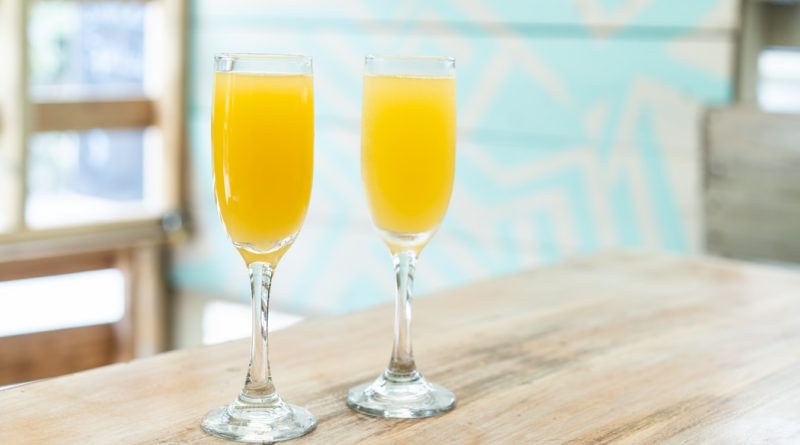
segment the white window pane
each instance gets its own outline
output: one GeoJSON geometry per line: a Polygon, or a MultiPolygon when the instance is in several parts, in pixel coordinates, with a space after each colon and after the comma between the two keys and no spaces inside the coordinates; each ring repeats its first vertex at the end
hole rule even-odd
{"type": "Polygon", "coordinates": [[[761,107],[767,111],[780,112],[800,112],[800,50],[785,48],[772,48],[762,52],[759,58],[759,73],[758,100],[761,107]]]}
{"type": "Polygon", "coordinates": [[[156,130],[135,129],[131,130],[105,130],[97,129],[84,132],[59,132],[37,133],[31,140],[28,168],[28,195],[26,199],[26,223],[33,228],[41,228],[131,219],[158,215],[162,208],[161,154],[160,137],[156,130]]]}
{"type": "Polygon", "coordinates": [[[31,74],[31,92],[38,97],[45,96],[49,98],[80,95],[121,96],[141,95],[145,88],[145,39],[146,7],[144,2],[113,1],[105,2],[86,2],[49,0],[33,2],[29,31],[31,74]]]}
{"type": "Polygon", "coordinates": [[[100,270],[0,282],[0,336],[5,336],[114,322],[119,321],[124,316],[125,298],[125,281],[122,272],[116,269],[100,270]]]}

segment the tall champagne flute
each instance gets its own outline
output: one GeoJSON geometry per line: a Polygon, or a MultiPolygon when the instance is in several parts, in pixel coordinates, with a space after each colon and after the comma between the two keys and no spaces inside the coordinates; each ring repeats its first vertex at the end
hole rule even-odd
{"type": "Polygon", "coordinates": [[[283,402],[273,386],[268,358],[268,314],[270,290],[275,267],[296,238],[304,220],[311,192],[313,165],[314,121],[312,59],[304,56],[244,54],[217,54],[215,58],[215,81],[212,117],[212,132],[214,189],[219,213],[231,240],[249,268],[252,296],[252,335],[249,366],[243,389],[231,404],[210,411],[200,424],[206,432],[225,438],[245,442],[263,443],[291,439],[312,431],[317,421],[306,409],[283,402]]]}
{"type": "Polygon", "coordinates": [[[362,174],[373,221],[393,255],[397,286],[395,312],[394,345],[388,367],[375,381],[354,387],[349,391],[347,401],[350,407],[365,414],[389,418],[416,418],[432,416],[453,409],[456,399],[451,391],[428,382],[417,369],[413,357],[410,334],[412,285],[417,257],[436,231],[446,212],[451,195],[455,164],[455,61],[451,58],[427,57],[391,57],[367,56],[363,80],[362,132],[362,174]]]}

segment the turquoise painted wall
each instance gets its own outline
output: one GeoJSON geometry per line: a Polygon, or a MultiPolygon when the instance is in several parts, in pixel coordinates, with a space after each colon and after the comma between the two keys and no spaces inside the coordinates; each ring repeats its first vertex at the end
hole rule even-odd
{"type": "Polygon", "coordinates": [[[738,6],[734,0],[608,0],[470,1],[340,2],[228,0],[195,0],[192,16],[189,119],[193,209],[198,236],[178,252],[173,271],[175,287],[187,292],[248,298],[246,273],[218,221],[211,192],[209,123],[213,53],[222,51],[300,53],[314,56],[316,100],[316,162],[312,201],[306,225],[278,270],[274,293],[277,308],[306,313],[342,312],[391,300],[393,285],[390,257],[371,227],[360,184],[359,169],[360,71],[365,53],[451,55],[457,58],[459,135],[456,185],[450,211],[437,236],[423,254],[417,272],[417,291],[423,293],[607,248],[632,248],[690,253],[699,246],[699,125],[704,105],[728,103],[732,94],[732,40],[738,6]]]}

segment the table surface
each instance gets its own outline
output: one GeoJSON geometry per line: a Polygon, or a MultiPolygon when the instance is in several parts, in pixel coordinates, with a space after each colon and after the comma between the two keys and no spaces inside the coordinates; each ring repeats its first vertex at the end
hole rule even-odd
{"type": "MultiPolygon", "coordinates": [[[[459,399],[455,411],[425,420],[382,420],[356,414],[346,407],[343,396],[349,387],[375,377],[384,367],[390,354],[392,307],[388,305],[329,319],[311,320],[271,335],[273,374],[283,398],[307,407],[318,417],[318,428],[294,444],[403,443],[438,444],[621,443],[800,443],[800,272],[717,260],[620,253],[595,256],[487,281],[415,300],[415,351],[419,366],[429,379],[452,389],[459,399]]],[[[0,444],[152,444],[209,444],[226,442],[203,434],[197,423],[208,409],[230,401],[242,385],[248,349],[246,341],[178,351],[0,391],[0,444]]]]}

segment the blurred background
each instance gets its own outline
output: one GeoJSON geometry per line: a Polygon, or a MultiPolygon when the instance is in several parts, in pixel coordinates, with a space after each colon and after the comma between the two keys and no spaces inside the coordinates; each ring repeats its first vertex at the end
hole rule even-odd
{"type": "Polygon", "coordinates": [[[421,258],[415,284],[419,295],[607,249],[636,249],[686,255],[713,255],[792,266],[800,261],[800,116],[800,46],[800,2],[787,0],[552,0],[528,1],[440,0],[388,2],[357,0],[345,2],[214,0],[0,0],[0,293],[0,385],[36,379],[182,347],[219,342],[249,335],[249,288],[246,269],[228,241],[217,216],[211,188],[209,128],[213,53],[222,51],[296,53],[314,56],[316,107],[315,179],[306,226],[278,269],[273,292],[272,329],[306,318],[342,313],[393,301],[391,257],[371,226],[360,181],[359,151],[361,67],[366,53],[450,55],[458,59],[458,159],[454,194],[446,221],[421,258]]]}

